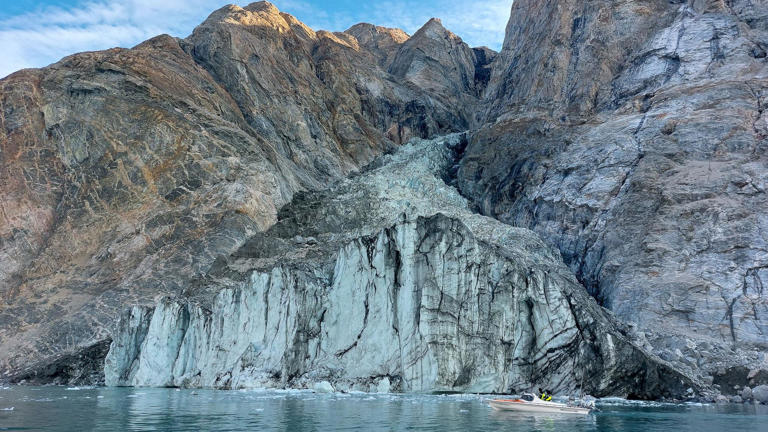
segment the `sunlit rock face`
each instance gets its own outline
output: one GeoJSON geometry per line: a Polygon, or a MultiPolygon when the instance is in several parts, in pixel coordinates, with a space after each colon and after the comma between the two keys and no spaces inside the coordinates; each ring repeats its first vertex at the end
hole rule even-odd
{"type": "Polygon", "coordinates": [[[533,233],[469,212],[466,201],[444,182],[464,146],[463,135],[413,143],[376,163],[371,169],[326,191],[303,195],[284,208],[277,224],[263,234],[257,234],[227,260],[222,260],[206,281],[217,291],[212,301],[200,300],[211,287],[202,287],[198,297],[161,300],[152,308],[135,307],[125,312],[106,361],[106,382],[111,385],[218,387],[312,387],[326,380],[337,390],[446,391],[496,392],[521,391],[540,384],[561,392],[584,390],[593,394],[650,397],[680,395],[693,383],[664,362],[630,343],[625,330],[585,292],[562,262],[558,252],[545,244],[533,233]]]}
{"type": "MultiPolygon", "coordinates": [[[[299,191],[323,188],[415,136],[424,137],[468,129],[467,115],[457,114],[458,96],[445,94],[390,74],[376,59],[382,50],[393,55],[409,37],[393,30],[390,43],[369,44],[348,33],[316,32],[264,1],[244,7],[228,6],[216,11],[185,40],[160,35],[133,48],[76,54],[46,68],[20,71],[0,81],[0,343],[0,378],[32,376],[61,357],[108,341],[117,318],[126,304],[151,304],[156,296],[180,294],[206,273],[217,256],[233,253],[251,235],[275,223],[278,211],[299,191]]],[[[452,69],[453,57],[440,57],[426,68],[452,69]]],[[[451,42],[458,49],[471,50],[456,39],[451,42]]],[[[475,88],[468,97],[478,101],[475,88]]]]}
{"type": "Polygon", "coordinates": [[[665,358],[691,369],[713,374],[731,366],[766,367],[768,343],[768,302],[764,288],[768,263],[766,225],[766,120],[763,112],[768,80],[765,49],[768,43],[768,7],[763,1],[539,1],[515,0],[505,42],[487,89],[486,123],[472,139],[459,172],[461,192],[473,200],[482,213],[511,224],[532,229],[560,250],[564,259],[591,294],[623,320],[636,324],[665,358]]]}
{"type": "Polygon", "coordinates": [[[383,69],[387,70],[404,42],[405,42],[411,37],[402,30],[394,28],[388,28],[366,23],[360,23],[349,28],[344,32],[355,37],[360,45],[372,53],[377,60],[377,62],[383,69]]]}

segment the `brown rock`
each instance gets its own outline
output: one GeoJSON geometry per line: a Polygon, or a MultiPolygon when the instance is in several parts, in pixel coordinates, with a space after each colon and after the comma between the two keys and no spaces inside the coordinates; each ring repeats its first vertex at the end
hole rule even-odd
{"type": "Polygon", "coordinates": [[[360,45],[374,55],[379,66],[387,70],[402,44],[409,39],[409,35],[400,29],[387,28],[366,23],[360,23],[349,28],[345,32],[355,37],[360,45]]]}

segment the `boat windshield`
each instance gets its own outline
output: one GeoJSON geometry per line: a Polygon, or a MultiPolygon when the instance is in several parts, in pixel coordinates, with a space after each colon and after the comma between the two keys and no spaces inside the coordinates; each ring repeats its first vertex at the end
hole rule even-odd
{"type": "Polygon", "coordinates": [[[532,395],[528,394],[525,394],[520,398],[526,401],[531,402],[535,399],[534,398],[532,395]]]}

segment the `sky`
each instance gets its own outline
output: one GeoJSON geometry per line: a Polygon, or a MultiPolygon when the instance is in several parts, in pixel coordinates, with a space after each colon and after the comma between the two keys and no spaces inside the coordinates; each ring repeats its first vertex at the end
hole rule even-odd
{"type": "MultiPolygon", "coordinates": [[[[220,0],[0,0],[0,78],[22,68],[45,66],[73,53],[119,47],[131,47],[154,36],[165,33],[184,38],[213,11],[227,4],[247,5],[251,1],[220,0]]],[[[281,11],[290,13],[314,29],[342,31],[359,22],[368,22],[389,27],[398,27],[411,34],[432,17],[441,18],[444,26],[461,37],[472,46],[488,46],[497,50],[501,47],[512,0],[394,0],[372,1],[349,0],[272,0],[281,11]]]]}

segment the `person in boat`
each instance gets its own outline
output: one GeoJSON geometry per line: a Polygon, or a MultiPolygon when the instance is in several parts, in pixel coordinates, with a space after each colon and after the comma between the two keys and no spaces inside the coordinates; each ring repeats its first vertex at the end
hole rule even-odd
{"type": "Polygon", "coordinates": [[[552,399],[552,397],[547,391],[540,388],[539,387],[540,399],[543,401],[551,401],[552,399]]]}

